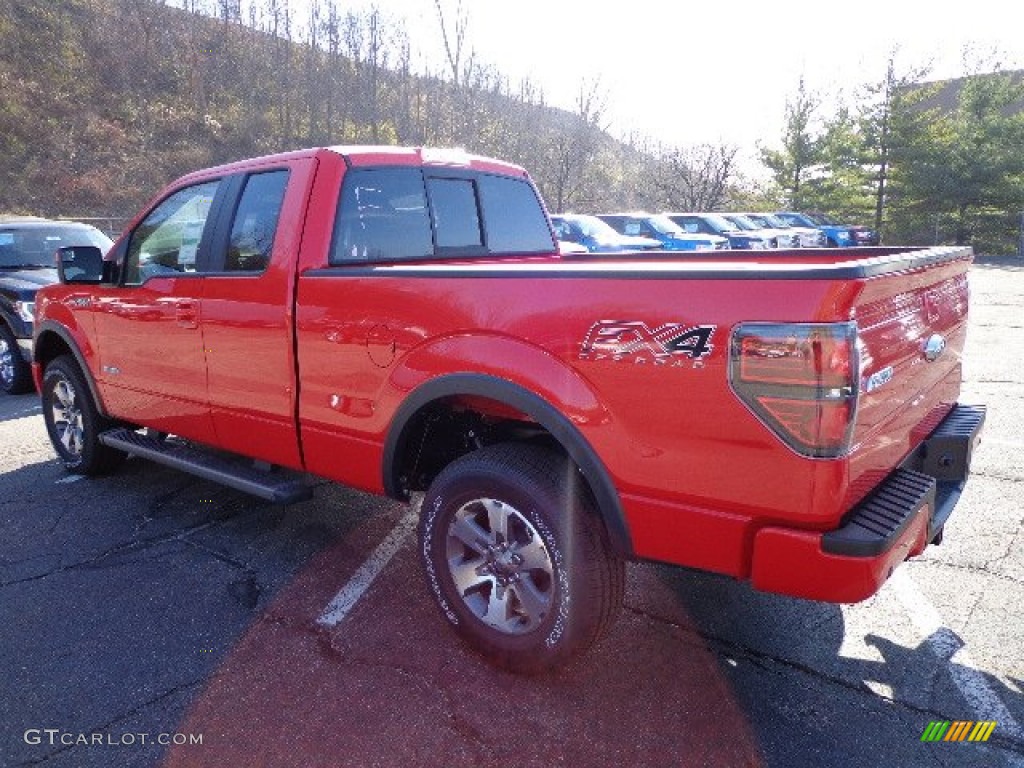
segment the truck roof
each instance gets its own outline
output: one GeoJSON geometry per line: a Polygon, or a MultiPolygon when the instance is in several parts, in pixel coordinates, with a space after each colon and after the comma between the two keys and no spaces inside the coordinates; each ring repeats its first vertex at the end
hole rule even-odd
{"type": "Polygon", "coordinates": [[[309,148],[249,158],[217,166],[197,170],[183,177],[183,181],[195,176],[208,176],[212,173],[230,173],[256,166],[272,164],[287,160],[319,156],[328,153],[342,156],[350,166],[396,165],[430,167],[462,167],[523,177],[529,174],[520,166],[493,158],[473,154],[457,148],[425,147],[404,147],[384,145],[335,145],[309,148]]]}

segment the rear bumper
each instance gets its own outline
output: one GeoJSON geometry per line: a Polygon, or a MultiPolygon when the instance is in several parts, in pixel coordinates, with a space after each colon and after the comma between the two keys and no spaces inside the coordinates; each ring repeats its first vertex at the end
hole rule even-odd
{"type": "Polygon", "coordinates": [[[978,444],[985,417],[985,407],[957,405],[910,457],[846,515],[839,529],[823,533],[771,527],[761,529],[755,534],[751,578],[757,589],[830,602],[857,602],[873,595],[901,562],[922,552],[929,543],[939,537],[967,481],[974,447],[978,444]]]}

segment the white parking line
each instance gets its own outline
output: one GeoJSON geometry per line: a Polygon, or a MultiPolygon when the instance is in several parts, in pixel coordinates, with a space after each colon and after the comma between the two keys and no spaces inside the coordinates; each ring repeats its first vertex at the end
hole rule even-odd
{"type": "Polygon", "coordinates": [[[84,479],[86,477],[83,475],[70,475],[55,481],[55,484],[68,484],[72,483],[77,482],[84,479]]]}
{"type": "Polygon", "coordinates": [[[356,571],[345,586],[338,592],[325,609],[317,621],[319,625],[327,627],[335,626],[344,619],[398,550],[407,536],[414,529],[418,516],[419,504],[415,503],[410,505],[393,529],[356,571]]]}
{"type": "MultiPolygon", "coordinates": [[[[994,720],[998,722],[997,730],[1018,739],[1024,739],[1024,731],[979,670],[962,642],[944,623],[939,613],[914,582],[905,566],[895,570],[888,583],[914,625],[936,657],[947,662],[951,677],[973,710],[977,720],[994,720]]],[[[1009,763],[1015,766],[1024,766],[1024,762],[1014,758],[1009,763]]]]}

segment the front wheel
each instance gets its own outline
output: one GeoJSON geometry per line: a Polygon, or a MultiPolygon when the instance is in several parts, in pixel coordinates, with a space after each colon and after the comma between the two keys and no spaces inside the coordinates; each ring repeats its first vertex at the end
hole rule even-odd
{"type": "Polygon", "coordinates": [[[423,499],[420,526],[420,552],[429,583],[441,612],[465,640],[498,666],[525,673],[556,667],[591,646],[606,632],[621,609],[624,584],[624,563],[612,552],[607,535],[581,486],[580,474],[565,457],[552,451],[515,444],[503,444],[484,448],[457,459],[434,480],[423,499]]]}
{"type": "Polygon", "coordinates": [[[115,425],[99,413],[82,374],[73,358],[64,355],[54,359],[45,368],[41,395],[44,420],[52,444],[65,468],[72,473],[87,475],[103,474],[114,469],[126,457],[123,452],[104,445],[99,441],[99,434],[115,425]]]}
{"type": "Polygon", "coordinates": [[[33,385],[30,366],[22,356],[15,336],[6,325],[0,322],[0,390],[8,394],[20,394],[31,391],[33,385]]]}

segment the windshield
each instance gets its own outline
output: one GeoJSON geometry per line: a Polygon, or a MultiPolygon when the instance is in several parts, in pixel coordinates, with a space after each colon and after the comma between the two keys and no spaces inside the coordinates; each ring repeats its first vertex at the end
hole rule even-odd
{"type": "Polygon", "coordinates": [[[763,228],[775,228],[788,229],[793,228],[791,224],[785,221],[780,217],[775,215],[763,213],[758,213],[754,214],[743,214],[749,219],[763,228]]]}
{"type": "Polygon", "coordinates": [[[712,214],[703,216],[704,221],[708,223],[715,230],[720,233],[724,231],[733,231],[737,229],[737,225],[722,216],[712,214]]]}
{"type": "Polygon", "coordinates": [[[763,214],[759,217],[765,221],[767,226],[787,229],[793,226],[776,215],[770,214],[763,214]]]}
{"type": "Polygon", "coordinates": [[[808,227],[813,228],[817,228],[817,223],[805,215],[797,213],[779,213],[778,217],[791,225],[808,227]]]}
{"type": "Polygon", "coordinates": [[[687,234],[679,225],[672,221],[669,217],[661,215],[655,215],[648,218],[647,221],[654,230],[661,234],[687,234]]]}
{"type": "Polygon", "coordinates": [[[586,236],[604,242],[615,240],[620,237],[619,233],[608,224],[599,218],[591,216],[578,216],[567,219],[577,225],[582,233],[586,236]]]}
{"type": "Polygon", "coordinates": [[[749,231],[761,229],[760,227],[744,216],[734,214],[730,214],[725,217],[732,222],[740,229],[749,231]]]}
{"type": "Polygon", "coordinates": [[[71,245],[93,245],[105,252],[111,247],[112,241],[100,231],[90,226],[55,225],[50,227],[41,227],[37,226],[21,228],[12,227],[0,229],[0,268],[25,267],[55,267],[54,253],[58,248],[71,245]]]}
{"type": "Polygon", "coordinates": [[[822,213],[807,214],[808,216],[818,223],[827,226],[840,226],[839,222],[832,218],[822,213]]]}

